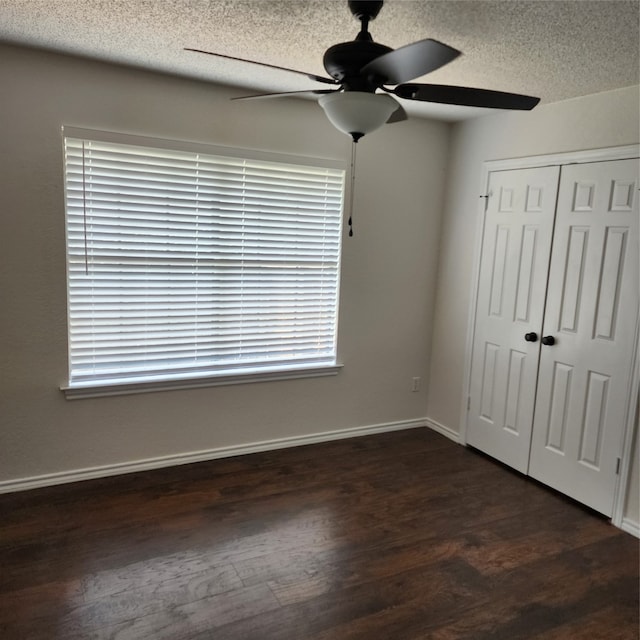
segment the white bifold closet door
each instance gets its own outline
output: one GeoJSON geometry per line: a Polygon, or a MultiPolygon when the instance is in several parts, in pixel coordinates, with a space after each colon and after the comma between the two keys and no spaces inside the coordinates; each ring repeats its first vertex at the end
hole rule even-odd
{"type": "Polygon", "coordinates": [[[495,172],[490,174],[477,299],[471,378],[467,442],[523,473],[527,473],[539,356],[539,341],[526,341],[525,335],[539,331],[542,326],[559,174],[559,167],[538,168],[495,172]]]}
{"type": "Polygon", "coordinates": [[[638,160],[624,160],[563,166],[558,200],[543,335],[554,339],[554,345],[542,345],[529,471],[530,475],[606,515],[611,515],[629,398],[638,307],[639,275],[638,252],[638,160]]]}
{"type": "Polygon", "coordinates": [[[623,160],[501,172],[490,175],[490,194],[483,241],[471,374],[468,443],[604,514],[611,516],[630,394],[639,296],[638,231],[638,160],[623,160]],[[540,195],[537,223],[527,196],[513,197],[515,218],[509,219],[509,194],[548,194],[550,202],[540,195]],[[557,197],[552,187],[559,182],[557,197]],[[501,308],[495,296],[502,296],[501,308]]]}

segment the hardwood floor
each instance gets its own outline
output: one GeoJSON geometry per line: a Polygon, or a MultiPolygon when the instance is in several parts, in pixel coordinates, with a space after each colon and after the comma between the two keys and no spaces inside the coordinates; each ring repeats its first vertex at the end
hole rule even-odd
{"type": "Polygon", "coordinates": [[[415,429],[0,496],[0,637],[4,640],[148,639],[161,640],[396,640],[638,639],[639,540],[611,526],[606,520],[526,478],[427,429],[415,429]]]}

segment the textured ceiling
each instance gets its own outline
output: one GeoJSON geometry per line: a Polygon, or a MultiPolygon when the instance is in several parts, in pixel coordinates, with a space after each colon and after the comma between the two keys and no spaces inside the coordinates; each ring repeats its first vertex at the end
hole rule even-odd
{"type": "MultiPolygon", "coordinates": [[[[330,45],[354,39],[359,26],[342,0],[0,0],[0,40],[34,46],[241,87],[252,92],[322,88],[300,76],[184,51],[183,47],[199,48],[324,75],[321,56],[330,45]]],[[[471,86],[540,96],[544,103],[639,84],[639,0],[387,0],[378,18],[369,27],[375,40],[394,48],[425,38],[434,38],[462,51],[464,55],[420,81],[471,86]]],[[[411,114],[453,120],[474,116],[487,110],[402,102],[411,114]]]]}

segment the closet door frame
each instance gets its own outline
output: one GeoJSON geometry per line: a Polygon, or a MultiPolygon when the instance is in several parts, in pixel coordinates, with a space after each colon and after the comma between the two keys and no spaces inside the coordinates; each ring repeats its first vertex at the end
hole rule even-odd
{"type": "MultiPolygon", "coordinates": [[[[459,427],[459,442],[466,446],[467,440],[468,409],[470,400],[471,372],[471,360],[474,339],[476,311],[480,273],[480,267],[486,207],[486,196],[491,172],[549,166],[561,166],[571,164],[640,158],[640,144],[615,147],[490,161],[483,162],[481,180],[479,187],[479,201],[473,258],[473,269],[471,283],[471,296],[468,313],[467,332],[465,354],[463,391],[461,402],[461,421],[459,427]]],[[[630,476],[633,439],[640,388],[640,364],[638,354],[640,347],[640,316],[637,316],[633,350],[634,355],[633,370],[625,411],[626,416],[621,454],[621,463],[614,498],[613,514],[611,520],[612,524],[623,529],[624,508],[630,476]]]]}

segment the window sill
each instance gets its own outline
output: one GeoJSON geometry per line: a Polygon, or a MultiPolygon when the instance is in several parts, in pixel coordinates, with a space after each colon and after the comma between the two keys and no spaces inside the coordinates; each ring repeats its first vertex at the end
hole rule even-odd
{"type": "Polygon", "coordinates": [[[310,366],[246,373],[217,374],[209,376],[203,376],[180,379],[127,382],[92,383],[80,385],[71,385],[61,388],[67,400],[136,394],[143,393],[243,384],[259,382],[276,381],[337,375],[343,366],[342,364],[310,366]]]}

